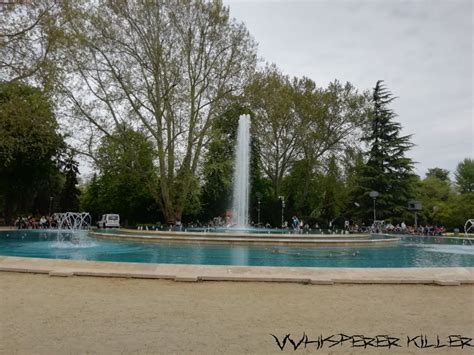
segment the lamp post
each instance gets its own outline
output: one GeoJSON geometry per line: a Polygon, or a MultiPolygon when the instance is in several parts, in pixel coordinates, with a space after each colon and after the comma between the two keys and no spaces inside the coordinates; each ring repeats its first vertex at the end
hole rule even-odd
{"type": "MultiPolygon", "coordinates": [[[[417,215],[417,211],[421,211],[422,210],[422,206],[421,202],[413,200],[410,200],[408,203],[408,209],[414,212],[414,220],[415,230],[418,226],[417,215]]],[[[436,206],[433,207],[433,208],[434,209],[436,206]]]]}
{"type": "Polygon", "coordinates": [[[260,206],[262,195],[260,192],[257,192],[256,194],[258,205],[257,209],[258,213],[258,224],[256,225],[260,226],[260,206]]]}
{"type": "Polygon", "coordinates": [[[282,207],[281,222],[281,226],[283,229],[284,225],[284,212],[285,204],[285,200],[284,196],[279,196],[280,201],[281,199],[282,207]]]}
{"type": "Polygon", "coordinates": [[[379,195],[379,192],[375,191],[371,191],[369,194],[369,195],[373,200],[373,214],[374,224],[375,226],[376,216],[376,199],[379,195]]]}

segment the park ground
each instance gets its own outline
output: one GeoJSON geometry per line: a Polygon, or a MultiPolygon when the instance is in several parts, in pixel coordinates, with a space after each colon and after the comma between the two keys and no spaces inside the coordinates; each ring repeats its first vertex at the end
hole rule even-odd
{"type": "Polygon", "coordinates": [[[354,353],[399,354],[470,354],[473,348],[431,348],[419,349],[414,345],[420,338],[407,345],[407,337],[426,335],[429,343],[436,343],[436,335],[444,344],[449,334],[474,338],[474,285],[453,286],[403,285],[310,285],[281,283],[217,282],[184,283],[171,281],[91,277],[51,277],[46,275],[0,272],[0,353],[29,354],[47,354],[86,353],[90,354],[221,353],[281,353],[271,333],[282,339],[287,333],[299,340],[305,331],[309,340],[316,340],[321,334],[325,337],[335,334],[374,336],[387,335],[400,339],[401,348],[353,348],[350,341],[331,348],[328,341],[321,350],[310,344],[295,351],[285,348],[283,353],[321,353],[350,354],[354,353]]]}

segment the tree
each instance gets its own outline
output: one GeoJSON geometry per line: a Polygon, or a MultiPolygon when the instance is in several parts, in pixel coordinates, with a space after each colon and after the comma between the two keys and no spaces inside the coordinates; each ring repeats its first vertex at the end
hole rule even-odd
{"type": "Polygon", "coordinates": [[[70,150],[64,162],[63,173],[65,177],[65,182],[60,195],[60,208],[62,212],[79,211],[79,199],[80,191],[77,186],[78,184],[77,176],[79,172],[78,167],[78,162],[74,159],[74,155],[70,150]]]}
{"type": "Polygon", "coordinates": [[[279,197],[282,182],[291,165],[301,151],[298,143],[302,132],[302,123],[294,110],[294,97],[295,93],[289,77],[284,75],[274,66],[268,66],[264,71],[256,74],[251,82],[246,88],[246,99],[249,103],[254,116],[253,134],[258,140],[260,162],[263,170],[268,178],[272,181],[274,198],[279,197]]]}
{"type": "Polygon", "coordinates": [[[357,182],[358,187],[355,191],[354,200],[360,204],[359,216],[369,221],[372,210],[372,200],[369,196],[369,192],[374,190],[379,193],[376,202],[378,219],[383,219],[400,216],[406,208],[409,199],[413,198],[413,185],[414,177],[412,160],[405,155],[413,145],[410,141],[411,136],[401,136],[401,124],[394,121],[397,115],[388,106],[395,99],[392,95],[384,86],[382,81],[378,81],[373,91],[372,104],[372,109],[370,113],[370,128],[364,138],[369,147],[366,163],[363,167],[357,182]]]}
{"type": "MultiPolygon", "coordinates": [[[[459,189],[454,189],[449,180],[445,178],[446,174],[439,174],[437,170],[443,170],[438,168],[428,169],[427,177],[417,184],[417,189],[416,198],[422,202],[423,209],[419,214],[419,221],[423,224],[425,223],[437,225],[442,225],[450,229],[455,228],[462,229],[465,221],[474,215],[474,192],[465,191],[460,193],[459,189]]],[[[464,161],[458,164],[458,166],[463,166],[464,161]]]]}
{"type": "Polygon", "coordinates": [[[284,75],[274,66],[267,66],[265,70],[255,75],[252,81],[246,88],[246,98],[255,116],[255,133],[260,149],[260,163],[267,177],[272,181],[275,197],[280,195],[281,186],[284,178],[289,172],[296,161],[305,162],[307,175],[303,180],[304,199],[308,193],[308,186],[310,178],[321,164],[321,159],[335,153],[341,152],[348,147],[358,143],[357,134],[366,121],[365,108],[365,94],[360,95],[350,83],[342,85],[337,81],[329,85],[327,89],[317,88],[315,83],[307,78],[290,78],[284,75]]]}
{"type": "Polygon", "coordinates": [[[449,174],[449,170],[438,168],[430,168],[426,174],[426,177],[435,177],[439,179],[440,180],[448,182],[450,181],[449,174]]]}
{"type": "Polygon", "coordinates": [[[13,2],[8,5],[2,5],[0,20],[0,81],[10,82],[31,79],[37,84],[41,84],[44,89],[48,89],[55,74],[56,63],[54,56],[62,39],[62,32],[57,22],[60,4],[56,0],[27,0],[29,1],[13,2]]]}
{"type": "Polygon", "coordinates": [[[474,160],[469,158],[465,158],[464,160],[457,165],[457,168],[455,173],[456,183],[461,193],[467,193],[474,192],[474,160]]]}
{"type": "Polygon", "coordinates": [[[309,79],[293,80],[297,91],[295,108],[303,123],[301,128],[302,132],[301,142],[303,158],[306,163],[305,175],[301,183],[303,202],[307,199],[310,192],[309,187],[312,176],[318,175],[322,170],[327,169],[332,157],[337,156],[342,158],[344,167],[350,167],[353,153],[360,150],[360,138],[367,125],[368,94],[358,92],[353,85],[348,82],[343,85],[337,80],[329,84],[326,89],[317,89],[315,83],[309,79]]]}
{"type": "Polygon", "coordinates": [[[10,83],[0,83],[0,193],[3,197],[4,206],[3,210],[6,223],[10,223],[12,215],[16,213],[31,213],[36,199],[40,194],[45,202],[38,202],[37,206],[42,206],[42,212],[46,212],[43,206],[48,206],[50,197],[59,187],[59,172],[57,157],[64,148],[63,138],[58,132],[58,125],[49,101],[41,90],[16,82],[10,83]],[[50,193],[44,195],[45,190],[50,193]]]}
{"type": "Polygon", "coordinates": [[[231,105],[218,119],[214,121],[210,140],[203,164],[202,177],[202,203],[204,212],[202,217],[207,220],[220,215],[231,206],[232,200],[232,183],[234,156],[234,149],[236,142],[236,138],[238,122],[238,118],[240,114],[246,113],[240,105],[231,105]]]}
{"type": "Polygon", "coordinates": [[[152,144],[143,132],[136,131],[128,126],[122,125],[111,135],[103,138],[95,156],[95,165],[100,175],[92,179],[85,191],[86,196],[82,200],[84,208],[90,210],[95,215],[106,213],[119,213],[125,224],[146,221],[147,218],[157,218],[158,212],[153,197],[152,189],[156,187],[156,177],[153,164],[155,154],[152,144]]]}
{"type": "Polygon", "coordinates": [[[67,22],[66,31],[75,45],[65,49],[64,54],[67,58],[61,79],[61,92],[79,119],[89,125],[87,141],[83,146],[94,148],[102,136],[108,136],[124,122],[140,127],[152,140],[155,149],[158,177],[154,195],[167,221],[172,222],[180,218],[195,185],[196,176],[211,125],[225,101],[232,95],[239,94],[243,84],[252,72],[256,61],[255,44],[245,27],[229,17],[229,10],[218,0],[209,1],[187,0],[183,1],[137,2],[120,0],[69,4],[68,11],[64,12],[67,22]]]}
{"type": "Polygon", "coordinates": [[[442,204],[438,205],[434,212],[434,218],[437,224],[443,225],[448,228],[459,228],[457,229],[462,230],[467,219],[471,219],[474,214],[474,193],[469,192],[467,193],[453,195],[448,201],[442,204]]]}
{"type": "Polygon", "coordinates": [[[335,157],[333,155],[329,161],[327,172],[323,180],[323,195],[320,216],[325,223],[333,222],[335,220],[340,216],[343,206],[345,202],[343,196],[345,188],[344,183],[341,177],[342,177],[341,171],[337,165],[335,157]]]}
{"type": "Polygon", "coordinates": [[[419,182],[418,187],[417,199],[421,201],[423,208],[421,212],[419,212],[419,219],[421,223],[428,223],[433,224],[442,223],[436,218],[442,210],[454,196],[449,181],[441,179],[434,175],[429,175],[423,180],[419,182]]]}
{"type": "Polygon", "coordinates": [[[103,206],[100,194],[101,190],[100,182],[98,177],[96,173],[94,173],[91,179],[87,184],[82,186],[80,197],[80,205],[82,210],[89,212],[93,220],[98,220],[100,215],[104,212],[109,210],[107,206],[103,206]]]}

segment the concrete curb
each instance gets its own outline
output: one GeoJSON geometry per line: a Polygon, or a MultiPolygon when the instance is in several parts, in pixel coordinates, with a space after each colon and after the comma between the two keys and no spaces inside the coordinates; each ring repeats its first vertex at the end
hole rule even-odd
{"type": "Polygon", "coordinates": [[[173,280],[183,282],[212,281],[265,282],[284,282],[320,285],[347,284],[431,284],[443,286],[455,286],[469,284],[474,284],[474,267],[436,268],[321,268],[226,266],[133,263],[117,262],[105,262],[14,257],[1,257],[0,262],[0,271],[11,272],[37,273],[60,277],[82,276],[157,279],[173,280]]]}

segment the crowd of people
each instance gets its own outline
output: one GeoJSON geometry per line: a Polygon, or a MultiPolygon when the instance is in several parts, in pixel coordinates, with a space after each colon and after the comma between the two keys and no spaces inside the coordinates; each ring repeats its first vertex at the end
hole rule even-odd
{"type": "MultiPolygon", "coordinates": [[[[284,222],[280,228],[292,234],[332,233],[392,233],[416,235],[437,236],[443,235],[447,230],[442,226],[430,225],[409,226],[402,222],[398,224],[384,223],[384,221],[376,221],[376,223],[371,225],[359,224],[348,221],[344,221],[344,228],[338,227],[331,220],[327,227],[320,227],[318,223],[310,226],[309,224],[296,216],[294,216],[289,220],[284,222]]],[[[185,230],[189,228],[224,228],[235,227],[228,218],[216,217],[206,223],[202,223],[198,221],[184,224],[179,221],[175,225],[167,227],[171,230],[185,230]]],[[[268,223],[258,223],[250,222],[249,227],[272,229],[274,227],[268,223]]],[[[162,225],[151,227],[151,229],[162,229],[166,228],[162,225]]],[[[138,229],[144,229],[142,226],[138,229]]]]}
{"type": "Polygon", "coordinates": [[[409,234],[416,235],[439,236],[443,234],[447,231],[443,226],[431,225],[428,224],[424,226],[422,225],[416,227],[414,226],[408,226],[403,222],[397,225],[387,224],[384,229],[384,233],[394,233],[409,234]]]}
{"type": "Polygon", "coordinates": [[[20,216],[15,220],[14,225],[17,229],[46,229],[57,228],[58,223],[54,216],[43,216],[38,220],[32,216],[22,217],[20,216]]]}
{"type": "Polygon", "coordinates": [[[406,225],[404,221],[399,224],[392,224],[376,223],[370,226],[365,226],[364,224],[360,226],[358,224],[350,225],[346,225],[345,229],[352,233],[366,233],[370,232],[381,233],[393,233],[414,235],[437,236],[443,235],[446,231],[445,227],[441,226],[426,224],[425,226],[421,225],[417,226],[418,227],[406,225]]]}

